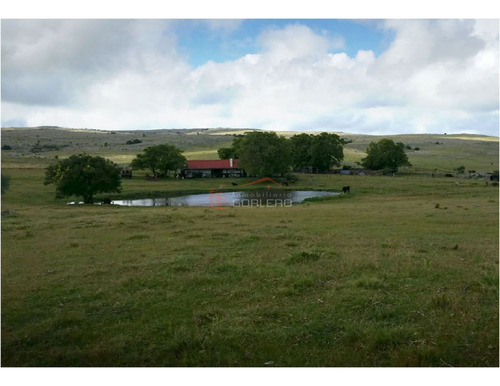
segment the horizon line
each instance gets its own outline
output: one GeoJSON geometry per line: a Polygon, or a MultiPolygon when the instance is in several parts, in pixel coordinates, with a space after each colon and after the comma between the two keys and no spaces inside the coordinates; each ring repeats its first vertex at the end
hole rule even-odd
{"type": "Polygon", "coordinates": [[[129,131],[157,131],[180,130],[234,130],[270,131],[278,133],[283,132],[285,133],[290,132],[304,133],[311,132],[322,132],[337,133],[349,135],[380,136],[422,135],[444,135],[448,136],[465,135],[470,135],[490,137],[500,138],[500,135],[495,135],[469,132],[449,133],[445,132],[437,133],[428,132],[422,133],[364,133],[348,132],[332,129],[306,129],[286,130],[236,127],[207,127],[159,128],[129,128],[113,129],[78,127],[65,127],[54,125],[40,125],[36,126],[2,126],[1,129],[52,129],[75,130],[102,131],[102,132],[129,131]]]}

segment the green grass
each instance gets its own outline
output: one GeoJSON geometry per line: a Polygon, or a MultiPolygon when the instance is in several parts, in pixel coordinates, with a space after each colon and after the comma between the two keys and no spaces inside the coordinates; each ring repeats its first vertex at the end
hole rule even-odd
{"type": "MultiPolygon", "coordinates": [[[[54,199],[54,186],[43,186],[44,159],[3,157],[2,172],[11,176],[11,187],[2,198],[2,366],[270,366],[381,366],[498,366],[498,212],[499,204],[498,187],[475,179],[430,177],[430,172],[389,177],[377,176],[305,175],[289,188],[335,190],[350,184],[351,194],[316,199],[291,208],[227,208],[163,207],[65,206],[66,199],[54,199]]],[[[124,181],[121,196],[173,195],[185,191],[205,192],[228,182],[221,179],[148,182],[140,177],[124,181]]],[[[435,158],[438,168],[447,169],[435,158]]]]}

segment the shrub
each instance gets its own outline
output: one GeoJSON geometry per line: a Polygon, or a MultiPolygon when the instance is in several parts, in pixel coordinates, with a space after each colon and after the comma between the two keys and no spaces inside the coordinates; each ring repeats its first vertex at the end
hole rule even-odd
{"type": "Polygon", "coordinates": [[[2,174],[1,177],[1,194],[5,194],[8,189],[10,185],[10,177],[2,174]]]}

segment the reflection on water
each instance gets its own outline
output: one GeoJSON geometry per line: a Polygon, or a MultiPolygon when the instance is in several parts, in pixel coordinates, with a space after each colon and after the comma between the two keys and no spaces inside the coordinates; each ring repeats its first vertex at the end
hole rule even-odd
{"type": "Polygon", "coordinates": [[[282,206],[286,207],[299,203],[308,198],[331,195],[337,195],[337,192],[319,191],[284,191],[262,190],[260,191],[230,192],[222,193],[214,192],[214,193],[190,195],[168,198],[158,198],[125,200],[113,200],[112,204],[124,206],[216,206],[244,206],[248,207],[255,206],[282,206]]]}

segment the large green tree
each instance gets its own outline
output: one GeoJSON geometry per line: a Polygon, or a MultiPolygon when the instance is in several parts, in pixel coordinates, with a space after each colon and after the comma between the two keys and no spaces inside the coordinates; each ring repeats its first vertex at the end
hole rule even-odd
{"type": "Polygon", "coordinates": [[[150,170],[155,177],[162,176],[168,176],[169,172],[171,171],[175,172],[176,170],[185,168],[186,164],[186,158],[182,155],[182,151],[170,144],[164,144],[146,148],[142,154],[138,154],[136,158],[132,161],[131,165],[133,169],[145,169],[150,170]]]}
{"type": "Polygon", "coordinates": [[[275,132],[251,132],[233,142],[233,146],[240,160],[239,165],[245,170],[248,175],[259,176],[261,177],[266,176],[280,175],[289,172],[292,164],[291,146],[290,141],[282,136],[278,136],[275,132]]]}
{"type": "Polygon", "coordinates": [[[329,170],[334,166],[339,166],[344,157],[343,152],[343,146],[345,142],[338,135],[330,133],[323,132],[319,135],[301,134],[295,135],[291,137],[293,160],[293,164],[295,168],[312,167],[321,172],[329,170]]]}
{"type": "Polygon", "coordinates": [[[303,133],[292,136],[290,139],[292,151],[293,163],[294,168],[298,168],[299,169],[312,166],[312,149],[313,135],[303,133]]]}
{"type": "Polygon", "coordinates": [[[338,135],[324,132],[313,137],[312,146],[312,166],[318,169],[318,171],[322,172],[330,170],[334,166],[339,166],[344,159],[343,148],[344,142],[338,135]]]}
{"type": "Polygon", "coordinates": [[[45,171],[45,185],[53,183],[56,184],[56,191],[59,196],[70,196],[74,195],[83,197],[85,203],[93,203],[93,198],[96,193],[121,192],[121,185],[120,168],[116,164],[109,160],[98,156],[91,156],[84,153],[79,155],[73,155],[68,158],[47,167],[45,171]]]}
{"type": "Polygon", "coordinates": [[[366,150],[367,156],[362,159],[362,165],[367,168],[373,170],[379,170],[386,169],[394,172],[398,170],[399,167],[404,166],[411,166],[411,165],[405,152],[405,145],[400,142],[396,143],[392,140],[388,139],[383,139],[377,142],[371,142],[366,150]]]}

